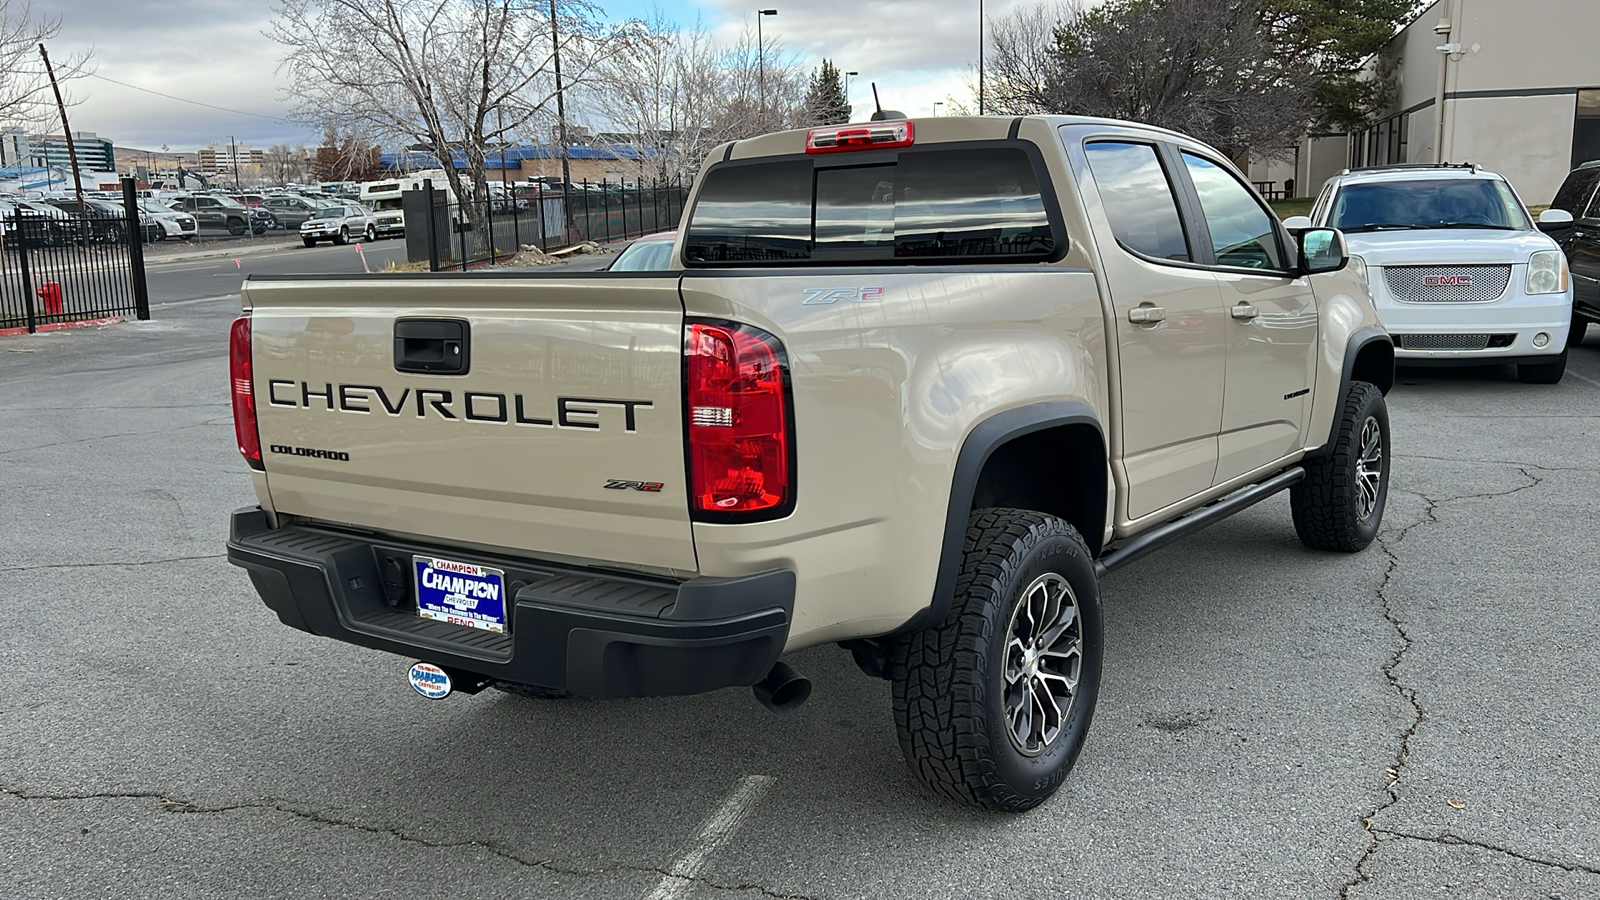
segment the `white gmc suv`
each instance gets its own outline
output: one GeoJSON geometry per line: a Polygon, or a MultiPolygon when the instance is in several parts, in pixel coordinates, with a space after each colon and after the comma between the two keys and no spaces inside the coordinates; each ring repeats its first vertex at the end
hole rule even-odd
{"type": "MultiPolygon", "coordinates": [[[[1459,365],[1516,364],[1521,381],[1547,384],[1559,382],[1565,372],[1567,339],[1572,317],[1571,281],[1565,257],[1554,240],[1539,232],[1512,186],[1501,176],[1467,163],[1346,170],[1325,183],[1310,215],[1285,222],[1291,231],[1312,227],[1335,227],[1347,236],[1353,267],[1365,270],[1379,317],[1393,336],[1398,365],[1459,365]]],[[[1570,214],[1552,210],[1540,216],[1540,225],[1570,222],[1570,214]]]]}

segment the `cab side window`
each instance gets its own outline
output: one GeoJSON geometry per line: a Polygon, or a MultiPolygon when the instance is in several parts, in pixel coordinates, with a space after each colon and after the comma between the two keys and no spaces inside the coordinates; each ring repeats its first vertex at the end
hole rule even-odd
{"type": "Polygon", "coordinates": [[[1205,158],[1184,152],[1182,158],[1197,191],[1202,213],[1209,230],[1217,265],[1224,267],[1283,271],[1286,267],[1272,216],[1260,204],[1253,193],[1222,167],[1205,158]]]}
{"type": "Polygon", "coordinates": [[[1172,186],[1152,145],[1108,141],[1088,144],[1085,149],[1094,179],[1114,235],[1121,246],[1135,253],[1158,260],[1189,262],[1192,258],[1172,186]]]}

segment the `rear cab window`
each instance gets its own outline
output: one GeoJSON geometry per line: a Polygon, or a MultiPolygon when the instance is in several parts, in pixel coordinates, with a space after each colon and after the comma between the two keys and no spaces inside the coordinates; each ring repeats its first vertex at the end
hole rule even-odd
{"type": "Polygon", "coordinates": [[[722,163],[709,170],[689,218],[684,247],[685,262],[690,267],[753,265],[948,264],[1055,261],[1067,252],[1067,236],[1037,148],[1023,141],[930,144],[902,149],[760,159],[722,163]]]}

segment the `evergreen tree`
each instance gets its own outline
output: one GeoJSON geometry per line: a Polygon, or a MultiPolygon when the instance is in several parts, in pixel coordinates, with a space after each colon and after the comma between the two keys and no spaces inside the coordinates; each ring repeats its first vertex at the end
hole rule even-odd
{"type": "Polygon", "coordinates": [[[805,117],[814,125],[844,124],[850,121],[851,106],[845,93],[842,73],[829,60],[824,59],[819,69],[813,71],[804,100],[805,117]]]}

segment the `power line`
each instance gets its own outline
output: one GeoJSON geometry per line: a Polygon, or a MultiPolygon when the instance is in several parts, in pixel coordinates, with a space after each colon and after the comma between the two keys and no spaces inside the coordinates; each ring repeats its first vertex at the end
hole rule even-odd
{"type": "Polygon", "coordinates": [[[113,79],[94,73],[86,73],[90,77],[172,100],[220,111],[263,119],[279,123],[283,122],[282,118],[228,108],[175,96],[151,89],[142,87],[113,79]]]}

